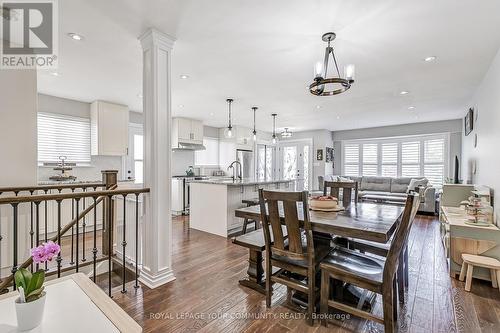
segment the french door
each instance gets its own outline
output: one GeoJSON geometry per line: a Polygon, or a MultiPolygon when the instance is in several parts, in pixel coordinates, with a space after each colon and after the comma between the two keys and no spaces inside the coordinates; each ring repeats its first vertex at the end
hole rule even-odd
{"type": "Polygon", "coordinates": [[[311,140],[302,140],[298,141],[287,141],[279,143],[279,156],[280,168],[279,166],[280,177],[287,180],[292,179],[296,179],[296,189],[300,191],[303,190],[310,190],[312,182],[312,160],[311,156],[312,150],[312,144],[311,140]]]}

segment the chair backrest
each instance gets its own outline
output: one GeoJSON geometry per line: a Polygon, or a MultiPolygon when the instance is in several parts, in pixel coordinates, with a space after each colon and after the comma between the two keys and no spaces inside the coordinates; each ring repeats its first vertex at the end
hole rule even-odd
{"type": "Polygon", "coordinates": [[[325,181],[323,191],[324,195],[330,195],[339,198],[340,190],[341,188],[343,195],[342,202],[344,207],[348,207],[351,203],[353,189],[355,194],[354,201],[357,202],[358,198],[358,182],[337,182],[325,181]],[[331,191],[328,193],[328,189],[331,191]]]}
{"type": "Polygon", "coordinates": [[[275,254],[297,260],[306,260],[312,258],[314,254],[314,247],[311,227],[309,219],[308,196],[308,192],[290,192],[268,191],[261,189],[259,191],[261,219],[264,231],[267,255],[275,254]],[[302,230],[305,231],[307,246],[305,252],[302,245],[302,230]],[[286,227],[286,238],[283,232],[282,225],[286,227]],[[303,224],[299,219],[303,218],[303,224]]]}
{"type": "Polygon", "coordinates": [[[386,258],[383,275],[383,281],[388,283],[391,288],[393,283],[391,283],[398,266],[400,256],[403,249],[408,240],[409,233],[419,206],[419,194],[415,192],[411,192],[408,196],[406,201],[404,210],[400,221],[395,232],[393,239],[386,258]]]}

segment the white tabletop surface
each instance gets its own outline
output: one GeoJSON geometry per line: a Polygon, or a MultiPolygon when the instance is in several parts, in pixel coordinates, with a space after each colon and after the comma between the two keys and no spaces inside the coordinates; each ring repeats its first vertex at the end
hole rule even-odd
{"type": "MultiPolygon", "coordinates": [[[[56,283],[46,284],[46,300],[43,320],[40,326],[28,332],[48,332],[52,333],[63,332],[77,333],[81,332],[90,333],[121,332],[113,323],[93,301],[75,280],[68,278],[52,281],[56,283]]],[[[0,299],[0,333],[9,332],[18,332],[17,327],[17,320],[14,302],[17,297],[17,293],[10,293],[11,297],[8,297],[0,299]]],[[[117,306],[113,301],[113,305],[117,306]]]]}

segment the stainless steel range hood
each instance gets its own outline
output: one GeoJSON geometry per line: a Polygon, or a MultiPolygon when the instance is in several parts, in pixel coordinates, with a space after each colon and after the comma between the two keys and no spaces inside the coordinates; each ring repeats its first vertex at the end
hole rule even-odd
{"type": "Polygon", "coordinates": [[[171,148],[176,151],[185,150],[197,151],[198,150],[206,150],[205,146],[201,145],[203,144],[199,144],[185,143],[179,142],[177,147],[171,148]]]}

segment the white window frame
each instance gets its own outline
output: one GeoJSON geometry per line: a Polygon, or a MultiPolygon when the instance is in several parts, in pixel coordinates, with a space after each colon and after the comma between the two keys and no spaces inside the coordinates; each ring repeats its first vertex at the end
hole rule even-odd
{"type": "Polygon", "coordinates": [[[359,145],[359,155],[358,172],[360,176],[362,175],[363,165],[363,152],[362,145],[366,143],[378,143],[378,163],[377,174],[381,176],[382,160],[382,143],[398,143],[397,171],[397,177],[401,177],[402,169],[402,142],[418,141],[420,142],[419,171],[419,177],[423,177],[425,165],[438,164],[442,164],[433,162],[429,163],[425,163],[424,158],[424,143],[426,140],[439,139],[444,139],[444,171],[443,178],[449,177],[449,162],[450,158],[449,154],[450,150],[450,133],[437,133],[435,134],[418,135],[408,136],[377,138],[352,140],[345,140],[341,142],[341,174],[345,175],[345,167],[344,158],[345,146],[354,144],[359,145]]]}

